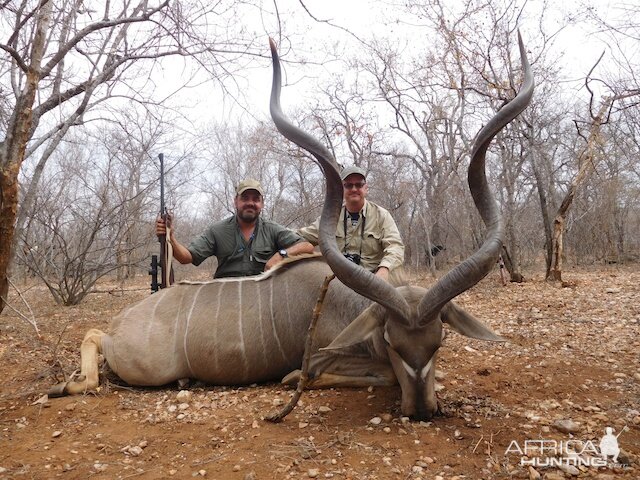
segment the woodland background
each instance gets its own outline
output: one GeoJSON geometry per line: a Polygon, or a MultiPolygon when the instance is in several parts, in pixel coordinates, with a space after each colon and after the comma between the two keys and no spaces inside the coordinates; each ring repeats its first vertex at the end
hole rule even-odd
{"type": "MultiPolygon", "coordinates": [[[[522,268],[543,270],[548,280],[562,280],[563,266],[637,262],[640,256],[640,84],[639,80],[640,12],[629,2],[570,2],[557,7],[545,2],[468,0],[442,3],[428,0],[355,2],[339,10],[335,2],[273,1],[149,1],[3,0],[0,6],[0,294],[5,299],[11,284],[17,290],[32,276],[44,282],[58,304],[78,304],[105,277],[122,281],[147,274],[151,254],[158,251],[153,225],[160,206],[158,153],[164,153],[167,204],[176,219],[177,236],[185,243],[211,223],[233,213],[234,185],[248,175],[259,179],[267,190],[264,216],[295,229],[316,219],[323,199],[322,175],[307,155],[282,139],[266,113],[271,72],[267,36],[276,38],[287,71],[282,103],[292,119],[326,143],[343,166],[357,164],[369,172],[370,198],[392,212],[406,244],[406,265],[438,270],[472,253],[483,240],[483,226],[465,186],[468,155],[475,133],[518,90],[521,80],[516,31],[521,31],[538,85],[531,106],[495,139],[488,156],[488,173],[506,222],[505,260],[513,281],[521,280],[522,268]],[[430,252],[436,244],[446,247],[435,259],[430,252]],[[577,63],[567,52],[572,49],[583,54],[577,63]]],[[[193,274],[188,268],[179,268],[178,278],[193,274]]]]}

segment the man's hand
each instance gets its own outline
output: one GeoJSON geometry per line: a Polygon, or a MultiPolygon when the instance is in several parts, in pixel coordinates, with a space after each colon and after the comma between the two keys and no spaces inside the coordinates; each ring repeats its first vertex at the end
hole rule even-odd
{"type": "Polygon", "coordinates": [[[380,267],[376,270],[375,274],[376,276],[381,278],[386,281],[388,281],[389,275],[389,269],[386,267],[380,267]]]}
{"type": "Polygon", "coordinates": [[[172,226],[172,215],[167,212],[166,224],[164,219],[160,215],[156,221],[156,233],[158,236],[167,234],[167,226],[170,228],[170,234],[168,240],[171,244],[173,249],[173,258],[182,264],[190,264],[193,260],[191,252],[186,247],[176,240],[172,226]]]}
{"type": "Polygon", "coordinates": [[[277,251],[267,262],[265,265],[265,269],[263,270],[267,271],[275,266],[284,260],[284,256],[283,258],[277,251]]]}
{"type": "Polygon", "coordinates": [[[172,226],[172,215],[168,213],[167,215],[166,224],[164,219],[160,216],[157,217],[156,224],[156,233],[158,236],[162,235],[166,235],[166,231],[167,225],[170,229],[172,226]]]}

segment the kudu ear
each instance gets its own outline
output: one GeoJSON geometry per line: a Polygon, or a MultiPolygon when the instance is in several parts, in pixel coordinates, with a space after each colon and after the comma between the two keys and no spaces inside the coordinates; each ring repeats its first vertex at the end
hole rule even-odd
{"type": "Polygon", "coordinates": [[[382,327],[385,315],[385,308],[377,304],[373,304],[366,309],[338,334],[336,338],[327,346],[319,349],[321,351],[344,349],[353,345],[366,341],[374,334],[376,330],[382,327]]]}
{"type": "Polygon", "coordinates": [[[499,342],[506,342],[507,340],[495,333],[481,321],[457,305],[452,300],[445,305],[441,311],[441,319],[443,323],[446,323],[456,331],[461,334],[468,337],[481,340],[499,342]]]}

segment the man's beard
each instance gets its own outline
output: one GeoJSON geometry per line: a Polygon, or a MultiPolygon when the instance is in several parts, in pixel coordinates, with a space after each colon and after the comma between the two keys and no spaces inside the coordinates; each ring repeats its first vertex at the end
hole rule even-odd
{"type": "Polygon", "coordinates": [[[260,212],[256,209],[252,209],[252,211],[246,211],[250,209],[244,208],[246,209],[240,210],[237,213],[239,218],[244,221],[247,222],[252,222],[256,220],[259,216],[260,212]]]}

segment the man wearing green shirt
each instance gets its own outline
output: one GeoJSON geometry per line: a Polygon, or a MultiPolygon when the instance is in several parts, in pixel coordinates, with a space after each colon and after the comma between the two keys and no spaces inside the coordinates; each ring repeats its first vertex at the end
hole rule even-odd
{"type": "MultiPolygon", "coordinates": [[[[368,188],[365,171],[357,166],[352,166],[344,169],[341,173],[344,191],[344,205],[337,225],[336,238],[337,245],[346,257],[385,280],[389,280],[389,272],[402,265],[404,261],[404,246],[397,225],[389,212],[385,209],[374,203],[367,200],[368,188]]],[[[306,240],[314,245],[318,245],[319,217],[312,225],[299,229],[298,233],[306,240]]]]}
{"type": "MultiPolygon", "coordinates": [[[[297,234],[274,222],[262,219],[260,214],[264,205],[264,192],[259,182],[248,178],[238,185],[234,202],[236,214],[209,227],[186,247],[176,240],[173,229],[170,229],[170,241],[173,248],[173,257],[182,264],[192,263],[197,266],[210,256],[216,256],[219,264],[213,278],[234,277],[256,275],[268,270],[289,256],[313,252],[313,246],[297,234]]],[[[155,230],[158,235],[166,234],[165,221],[158,219],[155,230]]]]}

